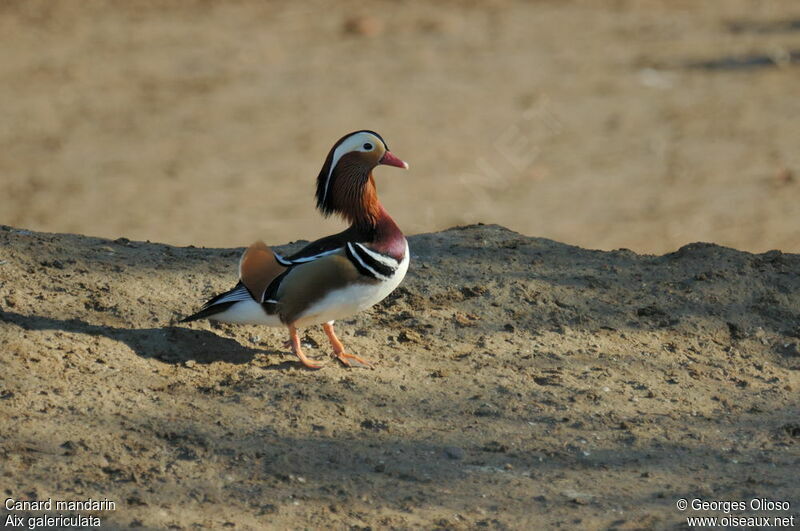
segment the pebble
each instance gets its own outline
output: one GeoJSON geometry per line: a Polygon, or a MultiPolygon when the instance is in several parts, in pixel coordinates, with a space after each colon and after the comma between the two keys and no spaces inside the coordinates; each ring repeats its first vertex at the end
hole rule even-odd
{"type": "Polygon", "coordinates": [[[797,342],[792,342],[784,344],[782,350],[784,355],[790,357],[800,357],[800,344],[797,342]]]}
{"type": "Polygon", "coordinates": [[[581,505],[585,505],[589,503],[594,497],[593,495],[569,489],[562,491],[562,495],[568,498],[573,503],[581,505]]]}
{"type": "Polygon", "coordinates": [[[455,460],[460,460],[464,458],[465,454],[463,449],[459,447],[451,446],[453,447],[448,447],[444,448],[444,454],[449,458],[455,460]]]}
{"type": "Polygon", "coordinates": [[[361,36],[372,37],[378,35],[383,32],[383,22],[376,18],[369,16],[354,16],[347,19],[344,23],[344,32],[348,34],[361,36]]]}
{"type": "Polygon", "coordinates": [[[409,342],[416,342],[418,343],[422,341],[422,336],[414,330],[405,330],[401,331],[397,338],[398,341],[402,343],[409,342]]]}

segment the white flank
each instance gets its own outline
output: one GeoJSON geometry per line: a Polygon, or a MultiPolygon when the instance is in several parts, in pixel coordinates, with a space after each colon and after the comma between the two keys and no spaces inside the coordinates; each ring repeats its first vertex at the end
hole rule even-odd
{"type": "Polygon", "coordinates": [[[366,309],[381,301],[397,287],[403,279],[408,269],[409,261],[409,249],[406,241],[405,255],[394,274],[389,278],[376,283],[358,283],[329,293],[306,310],[295,322],[296,326],[300,327],[313,325],[343,319],[366,309]]]}
{"type": "Polygon", "coordinates": [[[271,326],[284,326],[277,315],[268,315],[259,303],[250,298],[248,300],[236,302],[223,312],[210,316],[209,319],[224,322],[238,324],[253,324],[271,326]]]}

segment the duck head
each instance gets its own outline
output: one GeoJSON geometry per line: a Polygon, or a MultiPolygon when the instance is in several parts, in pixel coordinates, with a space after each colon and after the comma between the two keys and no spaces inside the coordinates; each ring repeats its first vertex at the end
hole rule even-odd
{"type": "Polygon", "coordinates": [[[391,153],[382,137],[378,133],[367,130],[360,130],[346,135],[336,142],[329,152],[318,177],[316,194],[317,206],[324,215],[339,214],[352,223],[357,224],[374,225],[381,211],[372,172],[377,165],[386,165],[407,169],[409,165],[391,153]]]}

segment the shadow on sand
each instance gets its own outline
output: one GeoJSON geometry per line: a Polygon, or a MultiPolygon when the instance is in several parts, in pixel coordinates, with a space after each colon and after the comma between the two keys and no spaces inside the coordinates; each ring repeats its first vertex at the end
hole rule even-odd
{"type": "MultiPolygon", "coordinates": [[[[127,344],[139,357],[156,359],[171,364],[180,364],[190,360],[203,364],[207,364],[220,361],[236,364],[245,364],[251,362],[255,356],[262,354],[273,356],[283,355],[287,353],[279,350],[253,348],[243,345],[233,339],[223,337],[210,331],[185,328],[172,325],[160,328],[148,328],[134,329],[92,324],[76,319],[60,319],[32,315],[28,316],[8,311],[0,311],[0,320],[15,324],[27,330],[55,330],[104,337],[127,344]]],[[[284,370],[297,366],[293,361],[281,361],[263,368],[267,370],[284,370]]]]}

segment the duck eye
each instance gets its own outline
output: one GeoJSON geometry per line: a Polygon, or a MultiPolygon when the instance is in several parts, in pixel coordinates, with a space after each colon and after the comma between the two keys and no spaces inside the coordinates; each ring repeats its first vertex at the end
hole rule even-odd
{"type": "Polygon", "coordinates": [[[367,151],[369,151],[373,149],[373,145],[370,143],[365,143],[363,146],[363,148],[367,151]]]}

